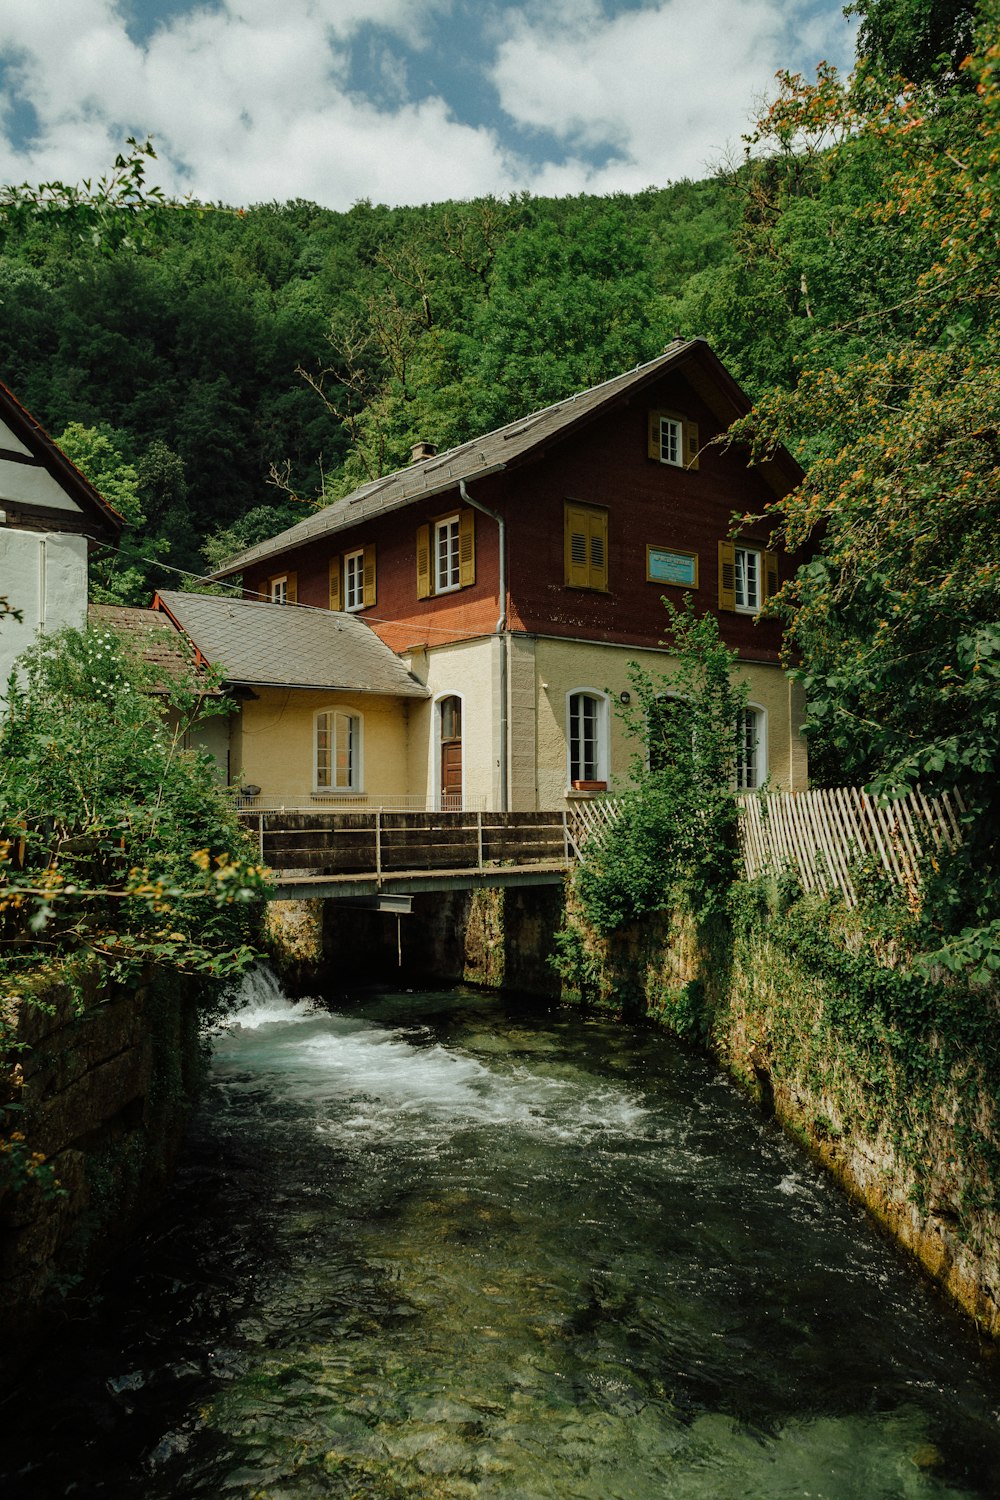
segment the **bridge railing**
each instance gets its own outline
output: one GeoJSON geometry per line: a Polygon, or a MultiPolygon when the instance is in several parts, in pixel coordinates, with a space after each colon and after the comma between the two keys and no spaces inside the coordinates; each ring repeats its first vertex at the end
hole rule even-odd
{"type": "Polygon", "coordinates": [[[322,813],[277,811],[241,812],[242,821],[257,833],[261,861],[284,875],[316,876],[381,875],[420,870],[479,870],[503,865],[568,864],[574,849],[565,814],[558,812],[519,813],[465,812],[412,813],[408,812],[322,813]]]}

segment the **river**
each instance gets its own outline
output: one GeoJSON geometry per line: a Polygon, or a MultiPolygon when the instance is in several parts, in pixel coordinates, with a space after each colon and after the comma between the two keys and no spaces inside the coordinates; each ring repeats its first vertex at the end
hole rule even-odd
{"type": "Polygon", "coordinates": [[[69,1326],[4,1413],[0,1492],[11,1499],[232,1497],[236,1500],[461,1500],[950,1500],[1000,1496],[1000,1374],[964,1326],[806,1159],[705,1060],[661,1035],[522,1000],[463,991],[365,994],[292,1004],[265,972],[245,985],[244,1006],[215,1036],[212,1079],[173,1192],[154,1228],[103,1280],[86,1314],[69,1326]]]}

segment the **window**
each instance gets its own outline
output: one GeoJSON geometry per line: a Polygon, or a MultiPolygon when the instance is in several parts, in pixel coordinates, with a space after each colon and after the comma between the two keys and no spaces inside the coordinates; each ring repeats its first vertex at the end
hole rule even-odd
{"type": "Polygon", "coordinates": [[[749,706],[738,714],[736,728],[735,782],[736,790],[753,790],[760,786],[766,775],[764,732],[764,711],[749,706]]]}
{"type": "Polygon", "coordinates": [[[699,466],[699,431],[697,423],[674,411],[656,410],[648,414],[648,456],[657,462],[696,471],[699,466]]]}
{"type": "Polygon", "coordinates": [[[273,576],[269,579],[266,586],[265,595],[270,602],[283,605],[297,602],[297,575],[292,573],[273,576]]]}
{"type": "Polygon", "coordinates": [[[679,747],[682,751],[687,743],[693,749],[694,724],[689,702],[674,694],[661,694],[651,703],[647,720],[647,758],[650,771],[655,773],[665,769],[679,747]]]}
{"type": "Polygon", "coordinates": [[[459,522],[457,515],[434,523],[434,589],[437,594],[459,588],[460,583],[459,522]]]}
{"type": "Polygon", "coordinates": [[[351,611],[362,609],[364,604],[364,553],[362,549],[345,555],[344,560],[344,610],[351,611]]]}
{"type": "Polygon", "coordinates": [[[356,611],[373,606],[376,602],[376,581],[375,546],[370,544],[345,554],[332,557],[329,566],[329,609],[336,611],[356,611]]]}
{"type": "Polygon", "coordinates": [[[417,597],[423,599],[475,584],[475,529],[474,512],[470,509],[464,509],[454,514],[441,517],[430,523],[418,527],[416,537],[417,597]]]}
{"type": "Polygon", "coordinates": [[[607,700],[603,695],[587,691],[571,693],[568,698],[568,765],[570,785],[576,789],[593,790],[605,790],[607,785],[607,700]]]}
{"type": "Polygon", "coordinates": [[[756,613],[761,604],[760,581],[760,553],[755,550],[739,547],[734,548],[735,573],[735,598],[737,610],[748,610],[756,613]]]}
{"type": "Polygon", "coordinates": [[[361,768],[361,718],[357,715],[341,711],[331,710],[318,713],[315,718],[315,786],[317,791],[359,791],[362,785],[361,768]]]}
{"type": "Polygon", "coordinates": [[[778,592],[779,582],[777,553],[757,547],[748,547],[727,541],[719,543],[719,608],[756,615],[767,599],[778,592]]]}
{"type": "Polygon", "coordinates": [[[564,579],[566,586],[608,591],[608,512],[602,508],[567,502],[564,507],[564,579]]]}

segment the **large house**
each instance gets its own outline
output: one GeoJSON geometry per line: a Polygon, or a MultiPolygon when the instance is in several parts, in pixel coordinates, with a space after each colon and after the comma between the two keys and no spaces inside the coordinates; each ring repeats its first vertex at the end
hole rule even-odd
{"type": "Polygon", "coordinates": [[[68,625],[83,627],[87,615],[88,553],[95,545],[116,545],[123,521],[5,386],[0,385],[0,594],[12,612],[0,615],[0,698],[15,660],[32,642],[38,632],[68,625]]]}
{"type": "MultiPolygon", "coordinates": [[[[657,675],[671,669],[662,596],[714,613],[749,685],[750,710],[739,728],[738,784],[802,788],[807,774],[800,693],[779,664],[780,625],[757,614],[798,561],[770,550],[766,522],[748,522],[733,539],[733,516],[759,516],[801,478],[793,459],[782,450],[756,468],[738,446],[711,444],[750,403],[704,340],[676,340],[660,358],[445,453],[419,446],[412,462],[236,557],[216,577],[242,580],[243,598],[232,617],[251,620],[257,658],[269,637],[282,667],[261,699],[248,662],[244,684],[259,706],[245,720],[232,774],[257,788],[265,804],[463,807],[518,811],[554,809],[624,782],[635,749],[615,715],[616,704],[629,690],[628,666],[633,660],[657,675]],[[315,621],[378,636],[406,665],[405,679],[346,683],[336,665],[337,640],[319,641],[315,621]]],[[[184,626],[183,608],[162,596],[184,626]]],[[[213,618],[225,600],[204,601],[213,618]]]]}

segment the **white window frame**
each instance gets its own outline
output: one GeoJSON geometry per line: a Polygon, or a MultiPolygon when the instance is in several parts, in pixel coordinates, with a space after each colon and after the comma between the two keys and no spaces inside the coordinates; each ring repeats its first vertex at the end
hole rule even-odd
{"type": "Polygon", "coordinates": [[[609,783],[609,699],[606,693],[587,687],[579,687],[566,694],[566,733],[567,781],[570,791],[574,790],[574,781],[588,781],[603,782],[606,788],[609,783]],[[574,722],[577,716],[584,714],[582,699],[594,706],[593,760],[589,768],[586,760],[574,764],[573,744],[574,732],[580,725],[574,722]],[[594,775],[579,774],[593,768],[594,775]]]}
{"type": "Polygon", "coordinates": [[[363,547],[345,554],[343,558],[343,607],[346,612],[355,612],[364,608],[364,567],[365,553],[363,547]]]}
{"type": "Polygon", "coordinates": [[[682,419],[660,415],[658,439],[660,462],[674,466],[684,467],[684,455],[685,433],[684,424],[682,419]]]}
{"type": "Polygon", "coordinates": [[[352,709],[330,708],[316,712],[313,723],[313,786],[315,794],[324,796],[355,795],[363,791],[363,716],[352,709]],[[338,780],[340,769],[338,762],[346,738],[347,776],[345,780],[338,780]],[[328,744],[321,752],[320,737],[323,721],[327,721],[328,744]]]}
{"type": "Polygon", "coordinates": [[[455,591],[461,587],[460,531],[460,516],[456,513],[435,521],[433,525],[433,575],[435,595],[455,591]],[[442,569],[442,541],[445,548],[445,567],[442,569]]]}
{"type": "Polygon", "coordinates": [[[757,614],[763,605],[763,557],[759,549],[736,546],[734,550],[734,579],[735,609],[739,612],[757,614]]]}
{"type": "Polygon", "coordinates": [[[736,791],[753,791],[763,785],[768,776],[767,711],[759,704],[747,703],[745,713],[741,712],[735,727],[736,749],[734,768],[734,786],[736,791]],[[748,773],[745,741],[741,750],[741,743],[746,732],[745,716],[753,715],[754,741],[751,754],[751,762],[748,773]]]}
{"type": "Polygon", "coordinates": [[[273,578],[269,582],[269,596],[270,602],[281,605],[287,605],[288,581],[288,574],[273,578]]]}

